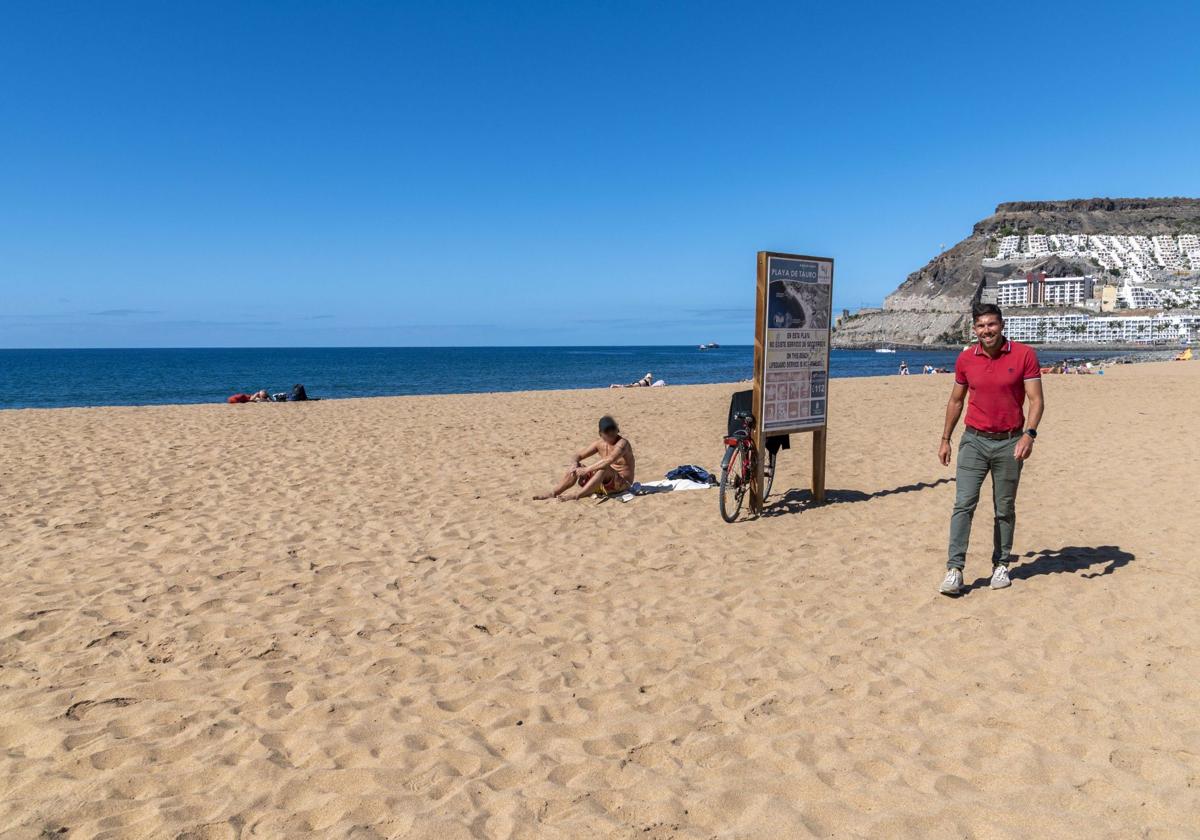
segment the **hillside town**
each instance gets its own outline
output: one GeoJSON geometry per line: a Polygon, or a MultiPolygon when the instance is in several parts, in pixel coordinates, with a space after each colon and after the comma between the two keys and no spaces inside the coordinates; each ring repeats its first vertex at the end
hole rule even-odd
{"type": "Polygon", "coordinates": [[[940,250],[926,265],[913,272],[878,306],[843,312],[835,322],[834,346],[846,348],[953,346],[969,338],[969,312],[975,303],[995,303],[1003,308],[1010,337],[1035,344],[1166,349],[1200,342],[1200,198],[1092,198],[1001,203],[992,215],[975,222],[969,234],[951,248],[940,250]]]}
{"type": "Polygon", "coordinates": [[[1029,235],[1003,235],[994,244],[994,255],[982,258],[986,276],[978,294],[981,302],[999,304],[1006,313],[1007,334],[1014,339],[1031,343],[1064,344],[1176,345],[1193,343],[1200,335],[1200,237],[1192,233],[1175,236],[1048,234],[1039,231],[1029,235]],[[1050,265],[1059,272],[1081,264],[1091,264],[1093,273],[1050,277],[1045,270],[1021,269],[1030,263],[1050,265]]]}

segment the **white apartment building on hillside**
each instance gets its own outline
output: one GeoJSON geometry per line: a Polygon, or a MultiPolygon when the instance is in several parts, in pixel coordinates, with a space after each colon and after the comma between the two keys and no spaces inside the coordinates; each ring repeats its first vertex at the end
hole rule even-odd
{"type": "Polygon", "coordinates": [[[1200,312],[1183,313],[1100,317],[1078,314],[1015,316],[1005,319],[1005,333],[1008,338],[1026,343],[1079,344],[1168,344],[1193,343],[1200,340],[1200,312]]]}
{"type": "Polygon", "coordinates": [[[1068,306],[1073,305],[1082,305],[1092,296],[1095,280],[1090,276],[1047,278],[1041,279],[1041,304],[1046,305],[1068,306]]]}
{"type": "Polygon", "coordinates": [[[1127,283],[1121,287],[1120,298],[1127,309],[1158,309],[1163,307],[1163,301],[1158,289],[1127,283]]]}
{"type": "Polygon", "coordinates": [[[1029,272],[1022,278],[1011,278],[997,282],[996,301],[1001,307],[1040,306],[1083,306],[1093,295],[1095,287],[1095,277],[1089,276],[1047,278],[1043,272],[1029,272]]]}
{"type": "Polygon", "coordinates": [[[1200,308],[1200,287],[1181,288],[1175,287],[1165,287],[1159,288],[1127,283],[1120,288],[1120,300],[1125,308],[1138,309],[1200,308]]]}
{"type": "Polygon", "coordinates": [[[1027,238],[1027,251],[1036,256],[1048,255],[1053,252],[1050,243],[1049,238],[1045,235],[1035,234],[1027,238]]]}
{"type": "Polygon", "coordinates": [[[997,285],[996,302],[1001,307],[1016,307],[1029,305],[1029,284],[1023,277],[998,281],[997,285]]]}
{"type": "Polygon", "coordinates": [[[998,246],[998,251],[996,259],[1003,260],[1009,259],[1019,253],[1021,238],[1020,236],[1008,236],[1002,238],[998,246]]]}

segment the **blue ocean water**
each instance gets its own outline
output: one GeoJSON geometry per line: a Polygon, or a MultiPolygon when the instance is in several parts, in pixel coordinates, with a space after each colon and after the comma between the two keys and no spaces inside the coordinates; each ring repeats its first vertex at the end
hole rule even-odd
{"type": "MultiPolygon", "coordinates": [[[[207,403],[223,402],[230,394],[260,390],[285,391],[302,382],[309,395],[330,398],[604,387],[610,384],[633,382],[648,372],[672,385],[739,381],[752,376],[753,348],[747,345],[700,351],[694,346],[442,348],[299,348],[0,350],[0,408],[207,403]]],[[[832,377],[866,376],[894,373],[902,358],[917,372],[925,363],[950,368],[957,353],[950,351],[900,351],[893,355],[867,351],[833,350],[831,360],[832,377]]],[[[1068,357],[1068,352],[1039,354],[1048,362],[1068,357]]],[[[1107,354],[1088,353],[1093,359],[1107,354]]]]}

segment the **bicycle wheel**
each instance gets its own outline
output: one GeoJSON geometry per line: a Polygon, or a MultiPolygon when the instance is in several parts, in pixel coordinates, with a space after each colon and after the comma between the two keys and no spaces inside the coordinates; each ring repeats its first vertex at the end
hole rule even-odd
{"type": "Polygon", "coordinates": [[[763,500],[765,503],[771,492],[775,474],[777,450],[768,453],[768,461],[765,472],[763,494],[763,500]]]}
{"type": "Polygon", "coordinates": [[[729,446],[723,459],[719,489],[719,501],[721,516],[728,523],[734,522],[740,513],[747,490],[747,483],[744,477],[747,473],[746,448],[729,446]]]}

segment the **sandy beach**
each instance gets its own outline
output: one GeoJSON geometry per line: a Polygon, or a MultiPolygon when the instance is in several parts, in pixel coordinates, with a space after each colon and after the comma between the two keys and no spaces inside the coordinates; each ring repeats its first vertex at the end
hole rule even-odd
{"type": "Polygon", "coordinates": [[[1110,367],[1103,376],[1047,377],[1043,433],[1022,481],[1012,589],[987,590],[992,520],[985,500],[976,519],[964,598],[938,597],[955,473],[935,461],[949,376],[833,380],[831,391],[827,506],[809,504],[807,437],[782,454],[773,507],[757,522],[722,523],[714,490],[566,505],[528,500],[552,484],[603,413],[613,413],[636,448],[643,481],[685,462],[717,469],[730,385],[332,401],[305,404],[0,411],[0,836],[7,838],[653,838],[1180,838],[1200,836],[1200,621],[1196,621],[1200,363],[1110,367]]]}

